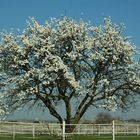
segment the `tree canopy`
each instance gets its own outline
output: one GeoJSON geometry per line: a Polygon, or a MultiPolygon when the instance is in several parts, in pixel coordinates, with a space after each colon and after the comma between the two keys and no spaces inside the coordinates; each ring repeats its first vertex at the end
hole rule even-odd
{"type": "Polygon", "coordinates": [[[64,104],[65,108],[65,117],[66,123],[78,123],[81,118],[90,107],[98,108],[104,108],[110,110],[114,110],[120,108],[126,110],[133,105],[137,95],[140,95],[140,67],[138,63],[134,58],[136,52],[135,45],[126,37],[122,36],[122,27],[112,23],[110,19],[108,18],[104,20],[104,24],[100,26],[94,26],[81,20],[80,22],[70,18],[65,17],[62,19],[52,19],[44,25],[40,25],[33,17],[28,23],[27,27],[21,34],[17,35],[10,33],[2,33],[2,37],[0,47],[0,72],[2,77],[0,86],[2,91],[0,96],[4,109],[10,112],[25,105],[33,106],[38,104],[42,109],[46,108],[49,110],[50,114],[57,118],[61,124],[63,119],[57,108],[64,104]]]}
{"type": "Polygon", "coordinates": [[[113,119],[116,119],[114,118],[113,118],[111,114],[107,112],[101,112],[97,114],[95,121],[97,124],[101,124],[112,123],[113,119]]]}

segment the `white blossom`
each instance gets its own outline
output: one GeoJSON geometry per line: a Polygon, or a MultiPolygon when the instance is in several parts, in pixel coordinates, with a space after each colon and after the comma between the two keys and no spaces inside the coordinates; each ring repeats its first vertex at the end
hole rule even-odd
{"type": "MultiPolygon", "coordinates": [[[[0,113],[1,115],[13,110],[11,109],[20,107],[27,102],[33,101],[40,97],[48,100],[51,102],[51,107],[56,108],[57,104],[63,101],[66,103],[66,98],[71,99],[75,98],[74,101],[82,102],[84,109],[84,105],[89,102],[92,106],[103,107],[113,111],[123,105],[125,95],[130,96],[138,95],[140,90],[140,67],[134,58],[136,51],[135,45],[121,35],[121,28],[113,24],[110,19],[105,19],[103,26],[93,26],[83,21],[78,22],[65,16],[63,19],[52,19],[44,25],[41,25],[32,17],[25,30],[20,35],[16,36],[10,33],[2,34],[2,40],[0,44],[0,51],[1,61],[0,68],[3,72],[0,77],[5,77],[0,81],[2,84],[2,93],[0,93],[1,104],[0,113]],[[81,101],[86,99],[85,103],[84,103],[81,101]],[[92,104],[91,101],[95,101],[92,104]],[[10,99],[10,103],[8,99],[10,99]]],[[[43,102],[34,102],[40,105],[43,102]]]]}

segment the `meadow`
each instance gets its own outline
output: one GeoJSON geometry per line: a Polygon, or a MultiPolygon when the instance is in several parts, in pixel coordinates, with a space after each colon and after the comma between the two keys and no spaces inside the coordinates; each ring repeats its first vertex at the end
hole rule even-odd
{"type": "MultiPolygon", "coordinates": [[[[112,140],[112,136],[84,136],[80,135],[82,136],[75,135],[77,136],[73,136],[68,139],[71,140],[112,140]]],[[[16,136],[14,140],[62,140],[62,139],[61,137],[43,136],[38,136],[34,138],[30,137],[27,136],[27,138],[24,134],[24,137],[20,136],[16,136]]],[[[115,140],[140,140],[140,136],[116,136],[115,140]]],[[[8,136],[0,136],[0,140],[13,140],[13,137],[12,136],[6,137],[8,136]]]]}

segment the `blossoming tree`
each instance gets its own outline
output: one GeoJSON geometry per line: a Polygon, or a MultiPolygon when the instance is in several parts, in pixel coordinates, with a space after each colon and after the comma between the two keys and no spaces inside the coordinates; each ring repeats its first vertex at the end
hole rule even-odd
{"type": "MultiPolygon", "coordinates": [[[[103,26],[96,27],[82,21],[78,22],[65,16],[62,20],[52,19],[50,22],[46,22],[45,25],[39,25],[37,21],[32,18],[27,27],[20,35],[14,35],[11,33],[3,33],[0,48],[1,66],[0,66],[3,79],[1,82],[1,96],[0,94],[1,102],[4,98],[3,104],[3,108],[5,104],[6,111],[10,112],[19,108],[25,105],[33,106],[38,105],[49,110],[50,114],[56,118],[61,124],[64,118],[67,124],[77,124],[85,113],[90,107],[96,108],[100,107],[111,110],[119,108],[126,110],[134,104],[137,96],[140,95],[140,67],[133,57],[136,53],[134,45],[125,37],[123,37],[121,27],[113,24],[110,19],[105,19],[103,26]],[[64,114],[65,112],[65,117],[59,113],[58,108],[61,106],[65,107],[64,114]]],[[[69,132],[73,130],[75,126],[67,126],[65,131],[69,132]]]]}

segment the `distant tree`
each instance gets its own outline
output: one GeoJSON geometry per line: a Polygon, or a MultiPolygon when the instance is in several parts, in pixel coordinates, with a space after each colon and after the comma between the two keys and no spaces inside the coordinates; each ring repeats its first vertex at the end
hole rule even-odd
{"type": "Polygon", "coordinates": [[[95,120],[97,124],[100,124],[111,123],[113,120],[114,119],[110,113],[106,112],[102,112],[98,113],[95,120]]]}
{"type": "MultiPolygon", "coordinates": [[[[135,51],[136,53],[135,47],[127,38],[122,36],[122,31],[121,27],[113,24],[110,19],[105,19],[103,26],[96,27],[82,21],[78,22],[65,16],[62,20],[52,19],[50,23],[48,22],[44,25],[39,25],[36,20],[32,19],[28,24],[27,28],[19,35],[14,35],[11,33],[3,33],[0,48],[0,68],[1,76],[6,78],[0,81],[2,91],[0,95],[0,98],[6,111],[11,112],[26,105],[29,106],[39,106],[43,109],[48,109],[51,115],[58,119],[61,124],[64,118],[67,124],[77,124],[85,113],[90,107],[103,108],[110,110],[114,110],[121,107],[124,110],[128,110],[135,102],[136,97],[140,94],[140,66],[134,59],[135,51]],[[57,110],[62,106],[66,107],[64,111],[65,116],[57,110]]],[[[75,126],[67,126],[65,131],[72,132],[75,126]]]]}

